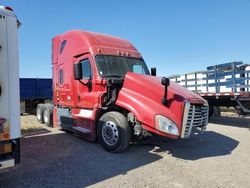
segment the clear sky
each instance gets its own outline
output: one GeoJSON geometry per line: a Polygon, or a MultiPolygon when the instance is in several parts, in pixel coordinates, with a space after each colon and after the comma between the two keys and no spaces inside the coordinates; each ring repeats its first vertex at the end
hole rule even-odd
{"type": "Polygon", "coordinates": [[[157,67],[158,75],[164,76],[202,70],[211,65],[240,60],[250,64],[250,0],[157,0],[153,1],[147,0],[128,0],[124,1],[112,0],[73,0],[69,1],[57,0],[0,0],[0,5],[9,5],[14,9],[23,26],[19,29],[20,55],[20,77],[51,77],[51,38],[56,35],[72,29],[80,29],[104,33],[121,37],[126,39],[133,43],[142,54],[149,68],[153,66],[157,67]]]}

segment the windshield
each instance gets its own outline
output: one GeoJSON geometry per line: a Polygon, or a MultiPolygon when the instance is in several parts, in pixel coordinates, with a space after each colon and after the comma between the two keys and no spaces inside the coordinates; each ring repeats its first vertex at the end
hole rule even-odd
{"type": "Polygon", "coordinates": [[[109,76],[118,77],[124,77],[127,72],[132,72],[145,75],[149,75],[149,71],[143,59],[139,59],[128,57],[115,56],[105,55],[99,55],[97,56],[96,57],[96,63],[98,71],[100,76],[105,77],[109,76]]]}

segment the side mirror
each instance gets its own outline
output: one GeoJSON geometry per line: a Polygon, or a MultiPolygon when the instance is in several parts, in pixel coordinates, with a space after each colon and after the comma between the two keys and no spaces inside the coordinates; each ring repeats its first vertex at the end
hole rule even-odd
{"type": "Polygon", "coordinates": [[[82,68],[81,63],[78,63],[74,64],[74,79],[77,80],[81,80],[82,78],[82,68]]]}
{"type": "Polygon", "coordinates": [[[170,85],[170,81],[169,78],[163,77],[162,76],[161,84],[165,86],[169,86],[170,85]]]}
{"type": "Polygon", "coordinates": [[[157,68],[153,67],[151,69],[151,74],[152,76],[156,76],[156,69],[157,68]]]}
{"type": "Polygon", "coordinates": [[[162,76],[161,84],[166,87],[164,89],[164,94],[161,101],[163,105],[167,106],[168,102],[167,98],[168,88],[169,84],[170,86],[170,82],[169,78],[163,77],[162,76]]]}

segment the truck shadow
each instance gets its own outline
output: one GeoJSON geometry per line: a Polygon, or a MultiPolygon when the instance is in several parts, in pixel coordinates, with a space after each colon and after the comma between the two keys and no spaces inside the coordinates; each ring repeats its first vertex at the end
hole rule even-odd
{"type": "Polygon", "coordinates": [[[156,152],[165,152],[175,157],[186,160],[198,160],[204,158],[222,156],[230,154],[237,147],[239,143],[238,141],[224,135],[211,131],[206,131],[204,134],[200,135],[192,135],[192,137],[186,140],[176,140],[178,141],[162,138],[158,138],[156,137],[151,139],[155,140],[157,140],[152,142],[159,146],[153,151],[156,152]]]}
{"type": "Polygon", "coordinates": [[[93,143],[86,141],[67,133],[63,133],[59,134],[34,137],[22,138],[21,143],[21,164],[5,173],[0,175],[0,187],[70,187],[84,187],[91,185],[118,175],[126,174],[129,171],[151,163],[161,159],[162,157],[156,154],[149,153],[149,151],[143,147],[137,148],[136,152],[132,152],[129,150],[121,154],[115,154],[104,151],[98,143],[93,143]]]}
{"type": "Polygon", "coordinates": [[[25,129],[21,131],[22,137],[33,136],[41,134],[46,134],[52,132],[47,129],[38,127],[39,128],[33,128],[25,129]]]}
{"type": "Polygon", "coordinates": [[[245,128],[250,128],[250,120],[249,118],[239,117],[231,117],[225,116],[221,116],[219,117],[215,117],[209,118],[209,123],[213,123],[223,125],[236,127],[245,128]]]}
{"type": "Polygon", "coordinates": [[[22,138],[21,143],[21,164],[7,172],[1,175],[0,181],[1,181],[0,187],[76,187],[84,187],[95,184],[118,175],[124,175],[129,171],[150,164],[163,158],[162,153],[176,157],[187,160],[195,160],[208,157],[220,156],[230,154],[238,145],[237,141],[223,135],[209,131],[200,136],[196,136],[188,140],[182,140],[178,141],[165,139],[157,137],[152,137],[140,143],[133,143],[128,150],[121,154],[116,154],[105,152],[98,143],[92,143],[88,142],[66,133],[57,134],[42,136],[22,138]]]}

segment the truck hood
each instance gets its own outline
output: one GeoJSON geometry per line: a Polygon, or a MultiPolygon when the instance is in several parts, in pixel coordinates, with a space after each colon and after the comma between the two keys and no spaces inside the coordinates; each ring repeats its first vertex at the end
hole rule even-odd
{"type": "MultiPolygon", "coordinates": [[[[126,74],[124,84],[122,89],[126,90],[130,90],[136,93],[144,95],[146,97],[152,98],[156,100],[157,101],[161,101],[162,97],[163,97],[165,85],[164,87],[161,83],[161,77],[157,77],[148,75],[143,75],[130,72],[126,74]]],[[[174,82],[170,81],[170,84],[168,88],[168,94],[167,99],[171,101],[172,100],[177,100],[177,99],[182,101],[186,100],[194,104],[206,104],[206,102],[203,98],[174,82]]]]}
{"type": "Polygon", "coordinates": [[[154,128],[154,121],[155,115],[159,114],[164,116],[170,119],[181,129],[183,113],[186,100],[192,104],[206,104],[206,101],[200,97],[200,96],[173,82],[170,82],[170,86],[168,88],[167,98],[168,102],[166,106],[162,104],[161,100],[164,94],[164,88],[166,87],[161,84],[161,77],[158,77],[138,74],[130,72],[126,74],[123,86],[119,93],[116,103],[116,105],[120,106],[126,109],[131,112],[136,116],[137,120],[141,122],[146,126],[154,128]]]}

